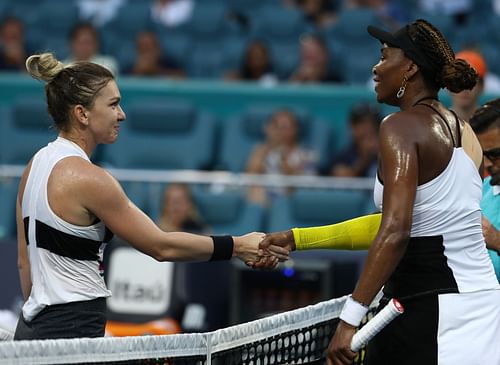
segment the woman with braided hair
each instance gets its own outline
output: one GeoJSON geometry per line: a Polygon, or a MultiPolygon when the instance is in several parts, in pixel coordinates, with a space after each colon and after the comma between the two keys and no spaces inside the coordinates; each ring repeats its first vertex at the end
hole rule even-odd
{"type": "Polygon", "coordinates": [[[496,345],[500,331],[500,289],[482,236],[480,203],[482,192],[481,174],[482,158],[480,146],[470,126],[441,104],[437,96],[442,87],[456,93],[474,87],[478,75],[464,60],[456,59],[453,51],[439,30],[425,20],[418,20],[391,34],[375,27],[369,27],[368,32],[382,43],[380,60],[373,68],[376,95],[379,102],[399,107],[400,111],[386,117],[380,126],[379,137],[380,150],[378,171],[374,191],[374,200],[382,212],[331,226],[294,229],[268,235],[259,247],[266,248],[271,244],[299,250],[315,248],[357,248],[370,246],[364,269],[355,289],[343,308],[337,328],[328,350],[328,365],[351,364],[356,354],[349,349],[352,338],[375,295],[383,288],[382,308],[390,298],[397,298],[405,306],[405,313],[394,320],[369,342],[364,363],[369,365],[416,364],[421,365],[500,364],[500,348],[496,345]]]}

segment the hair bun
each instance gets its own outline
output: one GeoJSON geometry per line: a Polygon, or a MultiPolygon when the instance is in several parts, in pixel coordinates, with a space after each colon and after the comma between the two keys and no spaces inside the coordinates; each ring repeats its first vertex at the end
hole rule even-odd
{"type": "Polygon", "coordinates": [[[471,90],[476,84],[479,78],[478,74],[465,60],[459,59],[454,59],[453,61],[443,66],[441,75],[442,81],[443,86],[452,92],[458,93],[464,90],[471,90]]]}
{"type": "Polygon", "coordinates": [[[57,60],[52,53],[44,53],[40,54],[29,56],[26,62],[26,69],[34,78],[48,82],[52,81],[64,68],[63,63],[57,60]]]}

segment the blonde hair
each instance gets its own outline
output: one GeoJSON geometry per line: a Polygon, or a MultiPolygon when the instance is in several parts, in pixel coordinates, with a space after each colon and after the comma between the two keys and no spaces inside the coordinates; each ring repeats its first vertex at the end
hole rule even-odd
{"type": "Polygon", "coordinates": [[[68,131],[70,123],[69,113],[72,106],[81,105],[87,108],[91,108],[99,91],[106,86],[109,81],[114,79],[113,74],[107,69],[101,66],[91,62],[78,62],[65,66],[51,53],[43,53],[30,56],[26,61],[26,69],[33,78],[46,82],[45,88],[48,110],[54,121],[55,127],[59,130],[68,131]]]}
{"type": "Polygon", "coordinates": [[[33,78],[43,81],[47,82],[51,82],[64,68],[63,63],[59,61],[54,57],[52,53],[44,53],[40,54],[32,55],[27,58],[25,65],[27,70],[33,78]]]}

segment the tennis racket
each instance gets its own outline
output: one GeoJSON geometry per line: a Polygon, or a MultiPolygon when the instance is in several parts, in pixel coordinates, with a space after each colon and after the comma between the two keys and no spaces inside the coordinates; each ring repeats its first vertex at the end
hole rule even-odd
{"type": "Polygon", "coordinates": [[[403,306],[395,299],[391,299],[388,304],[354,335],[351,344],[351,349],[353,352],[357,352],[369,341],[387,325],[394,319],[398,316],[402,314],[404,310],[403,306]]]}

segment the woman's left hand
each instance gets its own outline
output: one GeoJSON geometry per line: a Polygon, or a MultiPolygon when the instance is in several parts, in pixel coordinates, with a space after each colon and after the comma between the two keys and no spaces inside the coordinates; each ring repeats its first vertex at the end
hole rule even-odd
{"type": "Polygon", "coordinates": [[[341,320],[340,320],[337,327],[336,331],[329,345],[327,353],[327,365],[351,365],[353,361],[357,354],[351,350],[351,342],[354,335],[356,331],[356,327],[354,327],[341,320]]]}

